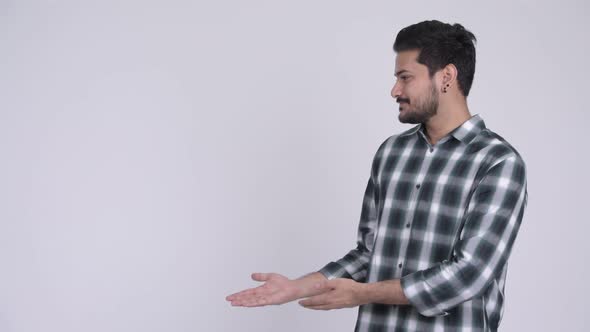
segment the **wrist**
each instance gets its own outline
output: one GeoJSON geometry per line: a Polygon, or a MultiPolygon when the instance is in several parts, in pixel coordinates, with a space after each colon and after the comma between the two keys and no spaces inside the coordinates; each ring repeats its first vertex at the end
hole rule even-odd
{"type": "Polygon", "coordinates": [[[328,279],[321,273],[317,272],[313,272],[300,278],[293,280],[297,298],[303,298],[311,296],[318,294],[318,292],[315,286],[323,281],[328,279]]]}
{"type": "Polygon", "coordinates": [[[374,302],[371,297],[372,291],[372,285],[374,284],[368,283],[358,283],[358,290],[359,288],[358,294],[360,305],[362,305],[374,302]]]}
{"type": "Polygon", "coordinates": [[[294,295],[296,299],[304,298],[308,292],[307,290],[306,283],[301,279],[293,279],[292,281],[295,290],[294,295]]]}

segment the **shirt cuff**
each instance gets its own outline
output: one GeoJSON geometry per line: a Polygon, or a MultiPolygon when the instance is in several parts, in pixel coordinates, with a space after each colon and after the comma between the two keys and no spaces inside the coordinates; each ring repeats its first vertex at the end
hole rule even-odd
{"type": "Polygon", "coordinates": [[[400,279],[400,283],[404,294],[413,307],[417,309],[419,313],[427,317],[440,316],[445,316],[449,313],[436,306],[436,301],[432,298],[433,290],[423,278],[423,271],[418,271],[413,273],[412,273],[405,276],[400,279]]]}
{"type": "Polygon", "coordinates": [[[352,276],[339,264],[334,262],[330,262],[325,266],[318,271],[319,272],[323,274],[328,280],[331,280],[337,278],[347,278],[352,279],[352,276]]]}

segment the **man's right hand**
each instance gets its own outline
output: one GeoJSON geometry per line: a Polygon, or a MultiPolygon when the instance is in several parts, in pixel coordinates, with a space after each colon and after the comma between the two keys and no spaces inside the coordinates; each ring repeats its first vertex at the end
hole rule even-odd
{"type": "Polygon", "coordinates": [[[226,300],[231,302],[232,306],[256,307],[261,306],[283,304],[304,297],[316,295],[320,293],[315,289],[315,285],[326,279],[322,274],[316,272],[296,280],[292,280],[280,274],[274,273],[252,273],[252,279],[261,282],[266,282],[262,285],[257,287],[244,290],[226,297],[226,300]]]}

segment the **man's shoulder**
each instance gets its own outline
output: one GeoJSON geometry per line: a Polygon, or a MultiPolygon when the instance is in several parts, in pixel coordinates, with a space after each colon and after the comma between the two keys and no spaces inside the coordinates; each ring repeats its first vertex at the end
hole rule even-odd
{"type": "Polygon", "coordinates": [[[471,143],[474,149],[479,150],[486,150],[487,157],[496,161],[497,162],[510,158],[514,159],[518,162],[524,164],[524,160],[518,150],[502,136],[488,128],[484,128],[479,134],[471,143]]]}

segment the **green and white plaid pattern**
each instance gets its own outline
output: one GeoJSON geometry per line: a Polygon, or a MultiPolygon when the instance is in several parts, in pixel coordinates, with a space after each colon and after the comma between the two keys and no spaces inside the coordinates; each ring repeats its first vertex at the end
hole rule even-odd
{"type": "Polygon", "coordinates": [[[402,288],[412,305],[367,304],[360,307],[355,331],[492,331],[497,329],[502,316],[507,262],[522,219],[527,200],[525,164],[516,150],[502,138],[487,128],[480,116],[475,115],[433,146],[427,140],[421,125],[387,139],[379,148],[375,156],[364,198],[358,232],[358,246],[336,262],[331,262],[320,270],[328,279],[343,277],[363,282],[374,282],[401,278],[402,288]]]}

